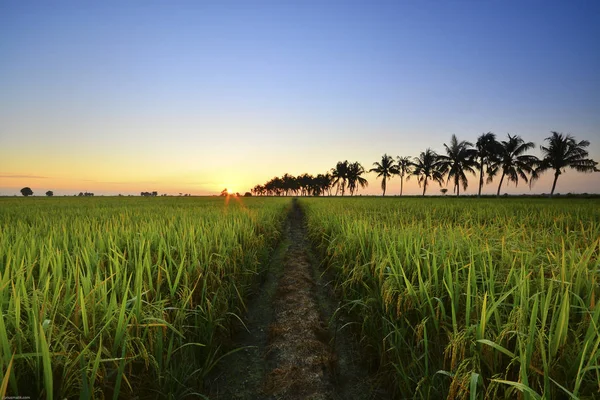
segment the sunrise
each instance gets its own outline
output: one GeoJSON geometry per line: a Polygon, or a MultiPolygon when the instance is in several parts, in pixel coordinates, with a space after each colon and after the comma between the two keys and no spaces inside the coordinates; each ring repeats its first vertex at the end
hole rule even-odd
{"type": "Polygon", "coordinates": [[[600,3],[595,1],[337,0],[20,1],[2,0],[0,4],[0,396],[4,399],[185,399],[195,397],[212,400],[339,399],[591,399],[600,396],[599,270],[600,246],[600,3]]]}

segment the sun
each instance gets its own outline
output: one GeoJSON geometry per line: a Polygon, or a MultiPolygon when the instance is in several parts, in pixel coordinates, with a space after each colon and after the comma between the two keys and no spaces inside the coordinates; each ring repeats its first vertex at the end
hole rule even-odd
{"type": "Polygon", "coordinates": [[[230,195],[234,194],[235,192],[231,189],[227,189],[227,193],[230,195]]]}

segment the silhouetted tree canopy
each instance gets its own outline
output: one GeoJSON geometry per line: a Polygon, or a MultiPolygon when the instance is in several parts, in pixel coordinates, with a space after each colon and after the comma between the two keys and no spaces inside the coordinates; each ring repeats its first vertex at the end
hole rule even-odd
{"type": "MultiPolygon", "coordinates": [[[[379,162],[373,162],[374,167],[368,171],[377,173],[377,178],[381,178],[382,193],[385,197],[388,182],[397,174],[400,178],[400,195],[403,195],[403,182],[415,176],[424,196],[431,181],[437,182],[441,186],[445,181],[447,186],[452,181],[453,191],[459,196],[461,187],[466,190],[468,186],[467,174],[478,175],[479,179],[477,192],[480,197],[484,183],[490,184],[496,176],[500,176],[497,192],[498,196],[505,181],[512,182],[517,185],[520,179],[532,185],[542,172],[553,168],[555,175],[551,196],[554,192],[558,177],[567,167],[582,172],[598,171],[596,161],[587,158],[589,153],[584,148],[590,145],[588,141],[576,142],[572,136],[554,132],[546,139],[548,146],[540,146],[544,157],[540,161],[536,156],[525,153],[536,145],[531,142],[525,142],[520,136],[508,134],[508,140],[498,142],[492,131],[480,135],[474,145],[467,141],[459,141],[454,134],[448,144],[444,143],[445,155],[441,155],[428,148],[417,157],[397,157],[397,163],[392,156],[384,154],[379,162]]],[[[335,187],[335,195],[344,196],[348,190],[352,196],[360,189],[368,186],[368,181],[364,176],[367,172],[360,162],[340,161],[327,173],[314,176],[306,173],[296,176],[286,173],[280,177],[274,177],[262,185],[257,185],[252,188],[250,194],[256,196],[286,196],[290,195],[311,196],[331,195],[335,187]]],[[[224,189],[220,196],[228,196],[228,191],[224,189]]],[[[442,193],[446,195],[447,189],[442,189],[442,193]]]]}
{"type": "Polygon", "coordinates": [[[394,175],[399,173],[392,157],[386,154],[382,156],[381,162],[374,162],[373,165],[376,166],[369,171],[372,172],[376,172],[378,177],[382,177],[381,187],[383,191],[382,195],[385,196],[387,185],[387,181],[394,175]]]}
{"type": "Polygon", "coordinates": [[[47,195],[45,196],[52,197],[54,195],[53,191],[50,190],[45,193],[47,195]]]}
{"type": "Polygon", "coordinates": [[[551,197],[554,193],[558,177],[568,168],[574,169],[579,172],[590,173],[599,170],[595,167],[598,163],[592,159],[588,159],[588,151],[584,149],[589,146],[591,142],[584,140],[577,142],[573,136],[568,134],[566,135],[553,131],[550,137],[544,138],[548,145],[540,147],[543,157],[536,171],[536,177],[547,170],[554,170],[554,179],[550,195],[551,197]]]}
{"type": "Polygon", "coordinates": [[[401,182],[400,191],[400,197],[403,193],[403,186],[405,176],[407,181],[410,179],[410,175],[412,171],[413,164],[409,157],[397,156],[397,162],[396,166],[397,172],[400,177],[400,184],[401,182]]]}
{"type": "Polygon", "coordinates": [[[442,184],[444,172],[441,167],[438,154],[429,148],[427,149],[414,159],[413,165],[414,165],[413,175],[416,175],[418,184],[423,187],[423,196],[425,196],[429,180],[432,180],[436,182],[440,185],[442,184]]]}
{"type": "Polygon", "coordinates": [[[496,195],[499,196],[505,176],[509,182],[513,182],[517,185],[520,178],[526,182],[535,180],[537,173],[535,169],[539,164],[539,159],[535,156],[523,153],[535,147],[534,142],[525,142],[520,136],[508,134],[508,141],[500,141],[499,151],[496,158],[491,162],[487,183],[491,183],[494,176],[501,172],[501,176],[496,195]]]}
{"type": "Polygon", "coordinates": [[[20,191],[22,195],[26,197],[34,194],[31,188],[29,187],[25,187],[20,190],[20,191]]]}
{"type": "Polygon", "coordinates": [[[444,144],[446,155],[442,155],[438,156],[439,167],[442,173],[447,173],[447,183],[453,180],[453,189],[458,197],[460,194],[460,185],[466,190],[468,186],[468,179],[465,172],[475,175],[474,168],[478,165],[474,158],[477,154],[476,150],[472,148],[472,143],[465,141],[459,141],[454,133],[451,138],[450,145],[444,144]]]}
{"type": "Polygon", "coordinates": [[[353,162],[348,165],[347,172],[347,176],[348,188],[352,197],[356,192],[358,192],[358,187],[365,188],[368,186],[368,181],[363,176],[366,172],[363,166],[358,162],[353,162]]]}
{"type": "Polygon", "coordinates": [[[481,195],[481,191],[484,183],[484,175],[490,169],[492,164],[497,160],[500,145],[497,141],[494,133],[488,132],[479,136],[475,145],[476,151],[477,168],[479,169],[479,176],[478,197],[481,195]]]}

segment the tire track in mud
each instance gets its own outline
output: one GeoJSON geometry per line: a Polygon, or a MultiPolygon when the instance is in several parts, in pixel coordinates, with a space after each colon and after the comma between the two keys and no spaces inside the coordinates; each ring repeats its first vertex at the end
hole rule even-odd
{"type": "Polygon", "coordinates": [[[231,349],[242,348],[225,357],[205,381],[210,399],[267,400],[285,399],[294,400],[304,399],[321,400],[354,399],[358,400],[385,399],[389,398],[378,386],[361,360],[359,346],[355,339],[345,331],[337,331],[326,323],[338,307],[332,289],[323,283],[308,240],[303,213],[295,198],[285,225],[284,238],[274,253],[264,280],[249,303],[244,326],[240,328],[227,347],[231,349]]]}

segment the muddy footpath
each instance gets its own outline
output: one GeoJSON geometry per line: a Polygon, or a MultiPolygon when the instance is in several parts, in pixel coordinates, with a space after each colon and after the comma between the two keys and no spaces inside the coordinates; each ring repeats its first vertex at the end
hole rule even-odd
{"type": "Polygon", "coordinates": [[[376,374],[371,371],[361,356],[360,345],[348,326],[338,315],[332,318],[340,303],[333,293],[332,283],[322,270],[308,239],[304,215],[295,198],[285,225],[282,239],[273,254],[264,279],[256,289],[247,306],[247,312],[227,347],[231,350],[238,349],[222,359],[205,381],[206,395],[212,400],[234,399],[239,400],[311,399],[316,400],[336,399],[381,400],[390,398],[380,386],[376,374]]]}

